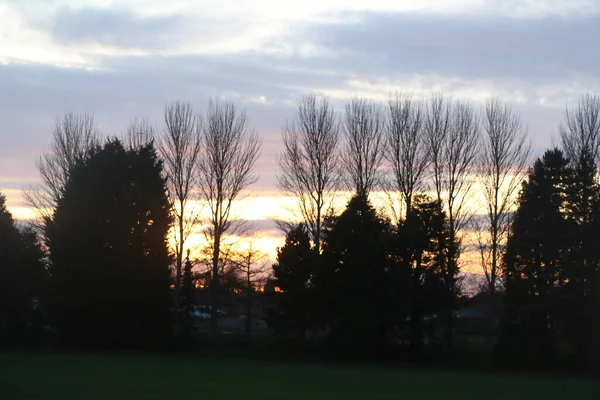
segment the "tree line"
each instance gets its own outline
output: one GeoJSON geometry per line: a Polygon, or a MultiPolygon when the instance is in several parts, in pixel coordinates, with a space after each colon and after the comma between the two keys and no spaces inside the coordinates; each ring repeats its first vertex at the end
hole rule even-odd
{"type": "MultiPolygon", "coordinates": [[[[285,244],[277,250],[277,260],[268,273],[273,292],[261,296],[269,304],[267,321],[271,330],[298,345],[320,343],[333,353],[377,358],[400,350],[417,361],[432,347],[452,351],[465,253],[477,254],[493,314],[500,317],[497,348],[501,361],[539,367],[567,356],[591,367],[594,359],[600,257],[596,250],[596,214],[600,198],[597,189],[600,142],[600,95],[583,95],[574,107],[567,107],[560,131],[561,147],[549,150],[530,167],[532,146],[518,111],[496,98],[487,100],[482,110],[438,93],[423,101],[405,93],[394,93],[385,105],[361,98],[351,99],[340,118],[330,101],[310,94],[299,101],[295,116],[284,124],[277,187],[297,201],[295,221],[276,221],[286,234],[285,244]],[[333,204],[342,191],[353,193],[344,210],[339,213],[333,204]],[[386,206],[373,206],[375,195],[387,199],[386,206]]],[[[25,191],[26,202],[40,213],[35,226],[22,229],[14,222],[3,201],[0,205],[1,301],[2,332],[8,339],[31,333],[34,317],[70,344],[130,347],[152,347],[193,331],[189,319],[199,281],[209,294],[210,332],[217,333],[220,301],[231,289],[230,280],[241,281],[248,298],[248,333],[250,329],[252,297],[256,298],[257,263],[265,257],[251,247],[242,253],[227,243],[229,237],[247,234],[250,228],[237,218],[235,204],[258,178],[254,168],[261,151],[261,138],[250,126],[245,112],[229,101],[211,100],[203,112],[196,112],[189,103],[175,102],[165,107],[162,124],[155,126],[146,119],[133,121],[122,136],[102,139],[91,114],[71,112],[55,120],[52,145],[37,162],[42,184],[25,191]],[[188,240],[193,231],[205,234],[205,273],[195,273],[188,240]]]]}

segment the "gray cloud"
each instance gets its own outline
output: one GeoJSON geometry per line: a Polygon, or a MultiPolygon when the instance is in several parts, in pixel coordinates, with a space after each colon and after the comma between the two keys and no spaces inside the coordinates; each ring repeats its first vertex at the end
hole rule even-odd
{"type": "Polygon", "coordinates": [[[68,44],[79,43],[95,43],[127,49],[137,48],[152,49],[160,49],[173,45],[172,41],[177,35],[182,33],[183,27],[187,25],[187,20],[181,15],[172,15],[156,17],[140,17],[128,11],[122,10],[99,9],[86,8],[78,10],[74,10],[67,8],[62,8],[57,12],[51,28],[51,34],[57,41],[68,44]]]}
{"type": "Polygon", "coordinates": [[[600,14],[577,18],[559,17],[549,17],[534,19],[520,19],[442,15],[365,13],[350,15],[359,23],[337,24],[320,24],[308,28],[306,33],[312,40],[333,51],[346,53],[347,69],[359,73],[370,70],[372,74],[416,73],[423,74],[437,74],[492,79],[533,79],[538,82],[545,79],[560,78],[572,73],[595,74],[600,57],[600,49],[596,43],[600,33],[600,14]]]}

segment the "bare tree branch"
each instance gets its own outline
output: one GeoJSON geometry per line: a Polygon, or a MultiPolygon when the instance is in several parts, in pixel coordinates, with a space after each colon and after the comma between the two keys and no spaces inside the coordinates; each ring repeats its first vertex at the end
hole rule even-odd
{"type": "Polygon", "coordinates": [[[238,250],[235,250],[230,257],[230,261],[241,275],[244,281],[244,285],[246,293],[246,333],[250,338],[252,333],[253,312],[252,314],[253,299],[257,284],[264,282],[264,275],[267,269],[267,265],[263,260],[268,256],[263,252],[256,248],[255,236],[253,235],[245,240],[246,244],[241,251],[238,243],[238,250]]]}
{"type": "Polygon", "coordinates": [[[465,207],[466,203],[471,200],[469,196],[474,182],[474,175],[480,144],[480,138],[479,121],[474,111],[468,104],[456,103],[452,111],[452,124],[444,148],[444,163],[445,175],[441,184],[445,189],[448,214],[451,229],[456,233],[464,229],[473,213],[472,209],[465,207]]]}
{"type": "Polygon", "coordinates": [[[295,197],[298,201],[301,219],[306,223],[317,251],[320,251],[323,219],[327,210],[331,208],[335,192],[340,186],[340,164],[337,152],[340,137],[339,126],[333,109],[326,99],[317,99],[315,95],[309,95],[303,99],[299,105],[295,119],[285,125],[282,135],[284,146],[284,152],[279,161],[280,174],[277,179],[278,187],[287,194],[295,197]]]}
{"type": "Polygon", "coordinates": [[[123,140],[125,146],[129,149],[135,150],[143,147],[153,142],[155,135],[155,130],[148,118],[143,118],[139,120],[136,118],[128,124],[123,140]]]}
{"type": "Polygon", "coordinates": [[[451,117],[452,105],[451,100],[446,100],[442,94],[437,93],[432,95],[431,99],[427,104],[427,112],[424,127],[425,134],[427,138],[432,172],[433,172],[434,186],[438,201],[442,204],[442,195],[445,189],[443,184],[445,168],[445,161],[446,149],[449,133],[452,127],[452,115],[451,117]]]}
{"type": "Polygon", "coordinates": [[[382,110],[376,103],[355,97],[346,107],[346,112],[343,126],[346,142],[342,161],[346,174],[346,185],[356,191],[357,194],[368,196],[369,192],[379,187],[381,183],[380,170],[384,155],[384,144],[385,122],[382,110]]]}
{"type": "Polygon", "coordinates": [[[36,211],[38,217],[42,224],[44,219],[50,218],[55,207],[69,178],[71,170],[78,162],[83,161],[91,149],[99,144],[99,136],[93,115],[86,113],[80,113],[72,111],[56,118],[52,128],[53,141],[49,150],[42,155],[36,165],[41,177],[41,184],[35,187],[31,186],[23,193],[25,203],[36,211]]]}
{"type": "Polygon", "coordinates": [[[483,239],[483,230],[479,231],[479,244],[482,267],[487,279],[489,293],[494,294],[499,283],[498,278],[502,276],[501,253],[508,238],[508,231],[512,212],[511,208],[515,204],[517,191],[523,179],[531,151],[531,144],[527,137],[527,133],[521,121],[520,115],[507,104],[502,103],[497,99],[491,99],[487,101],[482,121],[485,133],[481,161],[480,179],[485,200],[486,214],[485,228],[487,237],[483,239]]]}
{"type": "Polygon", "coordinates": [[[183,265],[183,258],[186,250],[185,243],[198,221],[198,210],[190,210],[190,201],[197,199],[198,193],[198,163],[202,147],[201,140],[202,118],[194,113],[189,103],[174,102],[164,108],[164,127],[157,143],[164,165],[164,169],[166,173],[173,212],[177,229],[175,250],[176,260],[176,277],[175,282],[176,288],[180,288],[183,265]]]}
{"type": "Polygon", "coordinates": [[[600,160],[600,95],[594,94],[588,94],[580,97],[576,106],[572,109],[566,108],[565,113],[565,123],[560,125],[560,134],[563,147],[568,158],[574,163],[578,163],[585,158],[589,157],[596,166],[600,160]]]}
{"type": "Polygon", "coordinates": [[[412,95],[397,93],[394,97],[389,100],[387,130],[387,148],[386,157],[391,167],[393,174],[392,187],[399,192],[405,204],[405,213],[411,209],[413,197],[417,191],[423,187],[429,162],[429,150],[427,138],[423,131],[424,120],[423,103],[413,100],[412,95]]]}
{"type": "Polygon", "coordinates": [[[211,100],[208,107],[206,119],[202,132],[202,147],[201,154],[198,160],[200,194],[210,211],[209,226],[207,234],[212,252],[212,267],[213,271],[211,288],[212,294],[211,331],[215,332],[217,328],[216,321],[217,316],[216,311],[219,276],[220,245],[224,236],[232,230],[235,219],[232,215],[233,202],[240,197],[245,189],[257,180],[257,176],[254,172],[254,167],[262,146],[258,134],[249,129],[245,112],[240,112],[233,103],[226,101],[211,100]]]}

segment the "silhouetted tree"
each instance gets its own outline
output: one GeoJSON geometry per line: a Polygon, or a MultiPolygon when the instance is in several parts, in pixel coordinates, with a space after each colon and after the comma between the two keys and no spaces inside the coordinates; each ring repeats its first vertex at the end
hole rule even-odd
{"type": "Polygon", "coordinates": [[[397,280],[403,293],[401,300],[402,308],[405,313],[399,322],[401,329],[405,320],[409,321],[406,328],[411,350],[414,357],[418,356],[423,346],[423,340],[426,333],[424,322],[426,318],[431,321],[433,316],[441,311],[444,307],[453,302],[453,298],[456,294],[449,285],[444,285],[446,280],[456,278],[448,275],[458,272],[446,270],[443,265],[446,261],[445,255],[450,238],[449,230],[446,216],[438,202],[423,195],[415,196],[412,209],[403,221],[399,224],[398,229],[395,254],[398,258],[397,273],[397,280]]]}
{"type": "Polygon", "coordinates": [[[32,333],[32,329],[39,328],[40,321],[35,316],[36,312],[34,303],[42,294],[46,277],[46,270],[42,261],[43,255],[39,242],[34,232],[28,229],[19,230],[6,206],[5,197],[0,193],[0,339],[9,340],[24,340],[32,333]]]}
{"type": "Polygon", "coordinates": [[[198,163],[202,148],[202,121],[200,116],[194,114],[190,105],[186,103],[176,102],[165,107],[164,114],[165,125],[157,142],[157,146],[164,164],[176,227],[175,262],[175,288],[180,289],[185,244],[194,227],[198,221],[198,211],[190,209],[191,202],[198,198],[198,163]]]}
{"type": "Polygon", "coordinates": [[[56,119],[52,129],[53,139],[50,150],[44,153],[36,164],[41,176],[41,184],[36,187],[31,187],[24,193],[25,203],[36,211],[40,220],[50,217],[60,197],[69,178],[71,171],[77,163],[87,157],[88,151],[98,144],[99,136],[93,115],[87,113],[69,112],[56,119]]]}
{"type": "Polygon", "coordinates": [[[348,355],[374,357],[382,355],[386,342],[386,335],[393,325],[396,312],[393,299],[396,288],[392,287],[388,275],[390,267],[389,249],[390,239],[390,226],[388,221],[377,214],[364,194],[352,198],[343,213],[332,222],[331,228],[326,230],[323,251],[323,266],[317,271],[321,306],[325,308],[331,332],[331,343],[338,352],[348,355]]]}
{"type": "Polygon", "coordinates": [[[423,103],[413,99],[411,95],[398,93],[388,102],[387,139],[387,149],[386,156],[392,171],[392,189],[400,193],[404,206],[404,213],[400,213],[397,217],[402,218],[411,210],[414,195],[423,187],[429,162],[429,150],[426,136],[423,131],[425,117],[423,103]]]}
{"type": "Polygon", "coordinates": [[[570,338],[577,349],[580,363],[589,366],[594,363],[598,366],[597,360],[600,355],[600,349],[597,338],[600,333],[599,313],[600,307],[600,251],[598,247],[599,235],[599,208],[598,163],[600,159],[600,96],[596,94],[587,94],[580,97],[576,105],[565,110],[565,121],[560,127],[562,147],[569,158],[574,172],[574,184],[571,188],[566,212],[568,217],[578,226],[574,235],[577,245],[572,253],[572,264],[567,273],[568,282],[565,289],[570,311],[570,338]]]}
{"type": "Polygon", "coordinates": [[[190,260],[190,252],[188,251],[184,266],[182,277],[182,281],[180,291],[180,303],[181,307],[188,312],[191,312],[192,306],[196,304],[195,293],[195,289],[193,271],[193,266],[190,260]]]}
{"type": "Polygon", "coordinates": [[[484,135],[481,160],[480,182],[485,200],[485,222],[478,226],[478,242],[482,268],[486,278],[488,291],[492,296],[500,284],[503,273],[501,260],[508,236],[508,229],[510,225],[511,209],[516,200],[516,193],[520,185],[527,167],[531,146],[519,114],[509,105],[503,103],[497,99],[491,99],[487,101],[482,120],[484,135]]]}
{"type": "Polygon", "coordinates": [[[251,237],[243,243],[238,243],[238,248],[231,257],[231,262],[237,270],[243,283],[243,287],[246,297],[245,329],[248,338],[252,338],[253,311],[254,299],[257,287],[257,285],[264,281],[265,266],[263,261],[267,255],[257,248],[254,239],[251,237]]]}
{"type": "Polygon", "coordinates": [[[580,365],[587,367],[596,367],[600,366],[597,360],[600,355],[600,348],[597,342],[597,338],[600,333],[600,289],[600,228],[600,186],[598,182],[597,166],[593,162],[591,153],[586,153],[571,164],[574,172],[573,183],[569,189],[565,211],[567,217],[575,227],[571,237],[576,241],[573,247],[569,252],[570,258],[569,268],[564,271],[566,282],[564,293],[564,304],[567,308],[569,339],[576,349],[580,365]]]}
{"type": "Polygon", "coordinates": [[[561,326],[560,313],[563,301],[563,286],[568,276],[570,254],[574,249],[574,235],[576,227],[563,212],[567,206],[568,194],[573,183],[573,171],[559,149],[547,150],[542,158],[537,160],[531,170],[527,181],[523,183],[518,202],[518,207],[513,220],[505,257],[506,275],[505,313],[501,343],[501,356],[513,362],[518,361],[521,365],[543,367],[556,359],[559,343],[558,334],[561,326]]]}
{"type": "Polygon", "coordinates": [[[155,138],[155,129],[148,118],[138,119],[136,118],[130,122],[126,129],[123,139],[123,141],[127,149],[136,150],[143,148],[153,142],[155,138]]]}
{"type": "Polygon", "coordinates": [[[452,348],[454,312],[453,300],[458,294],[457,276],[459,272],[459,258],[462,251],[462,245],[463,231],[470,220],[473,212],[469,207],[470,199],[469,195],[472,189],[479,145],[479,124],[474,112],[469,105],[458,102],[452,103],[441,95],[434,95],[428,104],[425,126],[425,130],[428,140],[435,191],[438,200],[447,214],[448,219],[449,237],[448,247],[441,256],[446,260],[440,265],[444,273],[444,281],[448,291],[452,293],[448,299],[447,320],[447,347],[452,348]]]}
{"type": "Polygon", "coordinates": [[[317,253],[320,253],[322,235],[323,221],[327,212],[332,206],[333,197],[336,190],[340,188],[340,159],[337,152],[340,139],[340,129],[334,110],[327,99],[319,99],[314,95],[308,95],[300,102],[295,119],[285,125],[282,135],[284,151],[279,163],[280,174],[277,179],[278,187],[287,194],[297,199],[301,218],[309,232],[317,253]]]}
{"type": "Polygon", "coordinates": [[[195,295],[195,291],[196,291],[194,283],[193,268],[190,258],[190,253],[188,249],[188,253],[184,265],[181,284],[179,291],[179,301],[178,314],[180,317],[180,322],[182,330],[181,334],[181,338],[184,342],[190,340],[194,327],[193,314],[192,316],[193,308],[197,303],[195,295]]]}
{"type": "Polygon", "coordinates": [[[135,150],[125,150],[119,140],[111,140],[102,147],[95,148],[72,168],[52,217],[46,220],[45,232],[50,261],[50,282],[48,304],[56,326],[64,339],[79,345],[137,347],[154,345],[169,337],[171,330],[169,276],[170,256],[167,241],[168,232],[171,226],[170,205],[167,196],[166,183],[162,176],[162,165],[152,145],[135,150]]]}
{"type": "Polygon", "coordinates": [[[211,292],[211,315],[210,328],[213,333],[217,331],[217,314],[219,287],[220,260],[222,259],[221,244],[227,234],[232,234],[240,225],[236,223],[236,219],[232,211],[234,201],[239,199],[247,188],[258,179],[254,171],[254,166],[259,155],[261,147],[261,142],[259,136],[250,130],[245,112],[240,112],[232,102],[211,100],[208,107],[205,123],[202,132],[202,143],[201,150],[198,160],[198,165],[200,197],[206,204],[210,213],[206,232],[209,246],[212,251],[211,292]]]}
{"type": "Polygon", "coordinates": [[[367,196],[372,190],[381,188],[380,168],[384,157],[385,133],[385,118],[382,110],[376,103],[360,98],[353,98],[350,103],[346,105],[346,110],[344,122],[342,126],[345,137],[344,155],[341,160],[345,170],[346,185],[357,194],[367,196]]]}
{"type": "Polygon", "coordinates": [[[565,121],[559,128],[562,146],[568,158],[574,163],[578,163],[584,158],[588,158],[593,165],[597,165],[600,158],[600,95],[592,94],[588,94],[580,97],[576,106],[565,110],[565,121]]]}
{"type": "Polygon", "coordinates": [[[287,233],[284,246],[278,249],[277,256],[277,261],[273,266],[273,285],[282,292],[274,294],[275,300],[275,310],[276,314],[271,321],[279,331],[285,334],[292,333],[297,333],[300,341],[304,342],[305,336],[309,323],[309,311],[311,307],[311,280],[314,275],[316,254],[311,245],[311,240],[307,229],[304,224],[299,224],[287,233]]]}

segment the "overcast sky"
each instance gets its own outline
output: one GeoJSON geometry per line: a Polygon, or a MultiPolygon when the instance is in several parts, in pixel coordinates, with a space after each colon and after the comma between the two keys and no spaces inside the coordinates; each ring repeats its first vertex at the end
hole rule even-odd
{"type": "Polygon", "coordinates": [[[588,91],[600,92],[600,1],[596,0],[357,0],[306,0],[291,2],[278,0],[200,1],[0,0],[0,189],[8,195],[9,207],[18,207],[21,200],[18,190],[25,184],[36,180],[35,160],[50,141],[50,125],[57,116],[69,110],[92,111],[104,135],[119,135],[132,118],[147,116],[159,123],[164,104],[176,100],[189,101],[200,110],[211,96],[229,98],[248,111],[251,124],[263,136],[264,150],[259,164],[260,180],[257,188],[261,193],[274,192],[275,159],[280,150],[280,130],[286,119],[293,116],[295,103],[304,93],[313,92],[331,97],[340,110],[347,97],[359,95],[385,101],[393,90],[407,90],[424,97],[436,90],[479,106],[492,94],[518,107],[538,150],[556,143],[556,133],[566,102],[588,91]]]}

